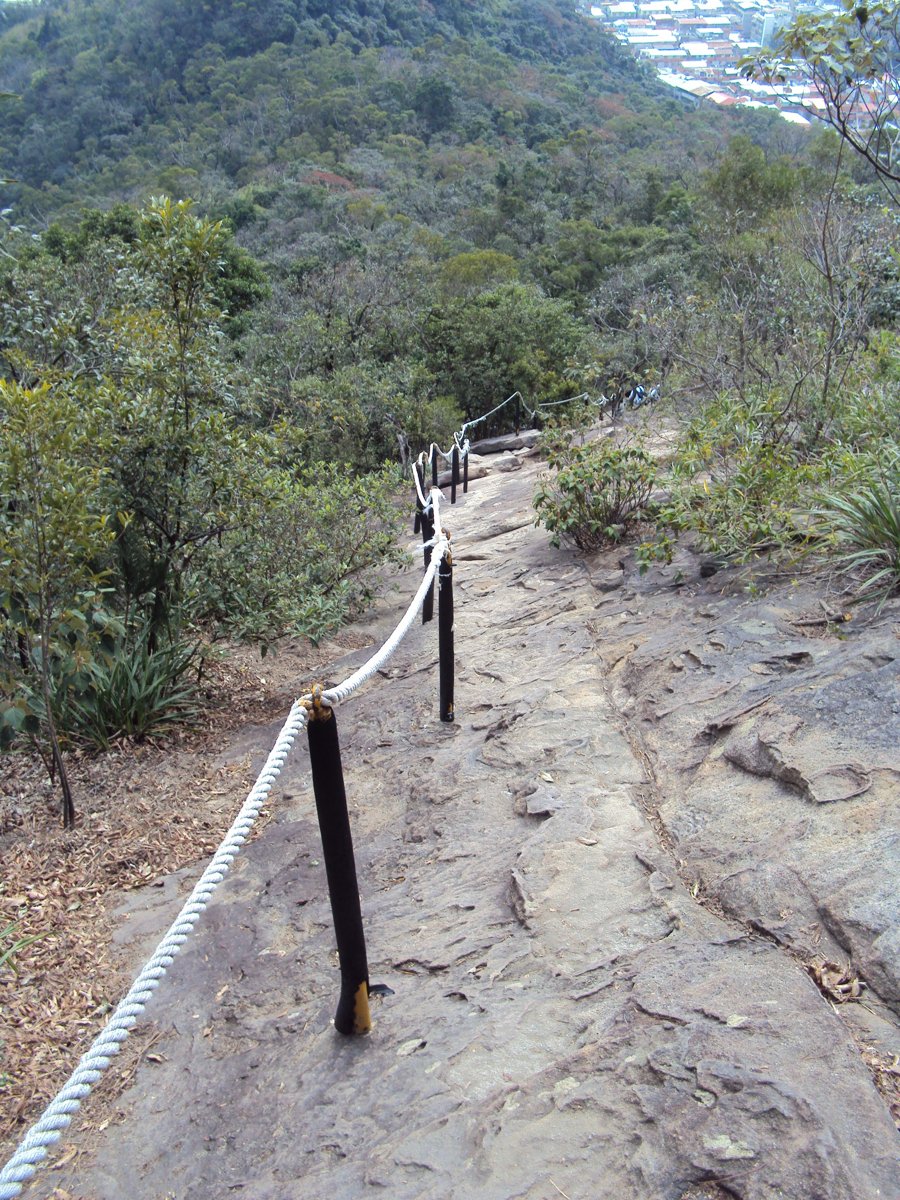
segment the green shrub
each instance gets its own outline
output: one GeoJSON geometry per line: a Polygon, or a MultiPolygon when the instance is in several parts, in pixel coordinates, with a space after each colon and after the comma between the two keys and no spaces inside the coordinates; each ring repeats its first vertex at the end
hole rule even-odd
{"type": "Polygon", "coordinates": [[[640,448],[615,446],[609,439],[575,446],[561,439],[548,449],[548,461],[555,474],[544,478],[536,490],[533,502],[537,513],[537,521],[550,531],[555,545],[563,541],[573,543],[581,550],[590,552],[606,544],[615,544],[623,539],[631,526],[645,516],[655,478],[655,467],[648,455],[640,448]]]}
{"type": "Polygon", "coordinates": [[[202,550],[193,579],[192,617],[211,632],[259,644],[263,650],[282,634],[301,634],[315,641],[364,608],[377,592],[382,565],[406,557],[396,544],[403,513],[409,511],[409,485],[401,489],[400,469],[389,467],[357,477],[345,466],[320,462],[299,478],[288,471],[270,472],[264,493],[246,507],[235,529],[202,550]]]}
{"type": "Polygon", "coordinates": [[[669,501],[659,509],[654,537],[641,545],[637,554],[645,566],[652,559],[670,560],[677,534],[694,532],[702,550],[736,560],[798,544],[804,538],[802,512],[808,508],[816,470],[802,461],[792,441],[779,430],[780,406],[777,396],[755,396],[745,399],[728,393],[708,403],[690,423],[681,437],[671,472],[669,501]]]}
{"type": "Polygon", "coordinates": [[[161,734],[196,717],[200,710],[198,691],[200,652],[198,644],[175,639],[148,650],[148,628],[142,625],[121,639],[111,654],[104,659],[97,658],[88,663],[80,679],[56,691],[54,699],[58,726],[68,740],[106,750],[117,737],[128,737],[138,740],[161,734]]]}
{"type": "Polygon", "coordinates": [[[815,514],[824,532],[833,539],[838,548],[838,563],[843,571],[864,577],[856,593],[862,598],[877,599],[880,607],[890,595],[900,591],[900,455],[895,460],[890,474],[846,494],[831,493],[825,496],[815,514]]]}

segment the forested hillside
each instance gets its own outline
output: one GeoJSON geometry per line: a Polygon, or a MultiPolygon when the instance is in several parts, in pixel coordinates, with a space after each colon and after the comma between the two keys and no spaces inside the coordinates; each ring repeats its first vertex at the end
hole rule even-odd
{"type": "MultiPolygon", "coordinates": [[[[424,3],[354,0],[338,7],[299,0],[46,0],[2,5],[0,158],[6,210],[0,245],[0,365],[3,373],[0,481],[8,501],[0,525],[5,740],[46,729],[57,760],[54,720],[68,742],[142,733],[190,709],[196,631],[268,643],[287,629],[318,635],[364,603],[393,535],[392,499],[401,460],[518,389],[529,401],[620,394],[642,380],[688,408],[688,431],[667,508],[646,514],[642,554],[666,554],[686,528],[723,556],[796,545],[798,515],[848,483],[868,487],[896,467],[897,364],[898,265],[895,212],[833,134],[801,132],[771,114],[685,111],[566,0],[424,3]],[[129,661],[159,683],[160,704],[138,701],[116,665],[129,661]]],[[[543,514],[557,531],[580,540],[575,528],[550,505],[543,514]]],[[[583,517],[607,538],[621,527],[594,515],[583,517]]]]}
{"type": "Polygon", "coordinates": [[[578,89],[609,95],[625,83],[629,67],[622,54],[563,5],[352,3],[338,6],[282,0],[212,3],[167,0],[131,5],[88,1],[12,6],[12,11],[35,15],[17,23],[5,39],[0,81],[22,97],[11,113],[3,143],[4,157],[23,184],[26,203],[48,184],[54,199],[84,201],[84,185],[101,198],[139,185],[220,194],[223,187],[245,184],[268,167],[277,179],[293,163],[324,155],[333,165],[354,150],[407,138],[496,145],[502,138],[534,144],[570,131],[579,112],[578,89]]]}

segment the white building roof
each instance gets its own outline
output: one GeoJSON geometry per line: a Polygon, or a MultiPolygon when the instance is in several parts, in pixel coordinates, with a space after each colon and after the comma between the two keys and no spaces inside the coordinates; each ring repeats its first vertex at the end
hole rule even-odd
{"type": "Polygon", "coordinates": [[[675,47],[676,43],[675,37],[672,33],[665,31],[648,30],[629,34],[629,43],[634,46],[646,46],[655,45],[660,46],[664,45],[675,47]]]}
{"type": "Polygon", "coordinates": [[[662,15],[680,12],[684,13],[693,12],[695,7],[693,0],[649,0],[641,5],[641,15],[662,15]]]}

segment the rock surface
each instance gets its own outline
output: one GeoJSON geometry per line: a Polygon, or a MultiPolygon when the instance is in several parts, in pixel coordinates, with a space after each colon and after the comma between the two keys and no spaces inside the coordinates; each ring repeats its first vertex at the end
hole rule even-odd
{"type": "Polygon", "coordinates": [[[531,429],[514,434],[499,435],[495,437],[482,439],[471,443],[471,451],[480,455],[488,455],[534,447],[540,439],[540,431],[531,429]]]}
{"type": "Polygon", "coordinates": [[[900,915],[896,896],[900,858],[900,645],[897,622],[900,604],[892,601],[878,617],[836,624],[808,611],[793,587],[769,588],[763,598],[730,594],[734,579],[703,578],[700,559],[692,581],[688,562],[680,564],[681,586],[659,589],[660,579],[636,580],[630,599],[599,616],[594,625],[619,703],[649,756],[662,798],[658,814],[687,868],[724,908],[809,960],[817,956],[852,963],[880,998],[900,1014],[900,915]]]}
{"type": "MultiPolygon", "coordinates": [[[[455,725],[437,720],[436,626],[416,627],[379,681],[338,709],[372,979],[393,989],[373,1007],[374,1029],[365,1039],[341,1039],[331,1028],[339,977],[304,745],[296,748],[281,778],[278,818],[243,853],[147,1011],[161,1037],[116,1107],[125,1117],[89,1143],[89,1154],[34,1184],[27,1195],[48,1197],[57,1186],[91,1200],[237,1196],[265,1200],[383,1195],[394,1200],[595,1200],[872,1200],[898,1197],[897,1133],[841,1013],[821,994],[797,954],[849,954],[884,1000],[897,999],[896,855],[889,824],[896,804],[896,638],[887,609],[877,650],[805,636],[778,598],[740,606],[715,594],[716,576],[690,596],[660,572],[641,582],[613,556],[591,565],[602,582],[593,588],[585,563],[551,547],[529,510],[537,465],[527,460],[515,475],[491,474],[453,512],[458,676],[455,725]]],[[[370,623],[373,647],[392,629],[404,602],[395,596],[370,623]]],[[[281,721],[252,733],[256,763],[262,763],[281,721]]],[[[332,680],[343,678],[368,656],[361,651],[334,665],[332,680]]],[[[878,1036],[895,1032],[886,1009],[878,1036]]]]}

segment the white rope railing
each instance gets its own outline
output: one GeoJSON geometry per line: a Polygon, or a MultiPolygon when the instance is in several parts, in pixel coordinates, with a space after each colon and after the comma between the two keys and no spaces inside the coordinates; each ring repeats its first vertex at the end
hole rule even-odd
{"type": "Polygon", "coordinates": [[[193,929],[247,837],[280,772],[297,736],[307,722],[307,710],[301,699],[294,703],[264,766],[227,834],[178,915],[127,993],[64,1085],[25,1136],[0,1173],[0,1200],[15,1200],[48,1154],[49,1147],[57,1142],[84,1100],[127,1038],[179,950],[193,929]]]}
{"type": "Polygon", "coordinates": [[[323,692],[322,698],[327,704],[334,706],[344,701],[380,670],[396,650],[421,608],[434,580],[444,554],[450,545],[446,536],[436,535],[428,545],[433,546],[432,560],[426,570],[419,588],[405,615],[392,634],[379,651],[341,684],[323,692]]]}
{"type": "MultiPolygon", "coordinates": [[[[468,431],[483,423],[513,402],[518,402],[520,412],[530,419],[542,416],[545,410],[580,402],[599,409],[601,413],[620,411],[627,406],[638,408],[647,403],[654,403],[659,397],[659,388],[655,386],[646,391],[642,385],[638,385],[626,394],[610,397],[602,394],[596,398],[585,392],[558,400],[539,401],[535,408],[528,405],[521,393],[516,391],[484,414],[465,422],[453,436],[454,445],[446,452],[435,442],[431,442],[427,451],[421,452],[415,462],[424,469],[426,465],[430,467],[436,458],[442,458],[446,464],[452,463],[453,450],[457,451],[461,462],[468,457],[471,447],[468,431]]],[[[419,474],[413,469],[418,500],[423,511],[429,512],[429,505],[420,486],[419,474]]]]}
{"type": "MultiPolygon", "coordinates": [[[[0,1200],[15,1200],[36,1172],[129,1035],[175,957],[204,912],[250,832],[298,736],[307,723],[311,694],[296,700],[263,767],[231,827],[183,907],[130,988],[67,1081],[28,1132],[0,1172],[0,1200]]],[[[435,532],[423,547],[432,554],[419,587],[404,616],[378,652],[340,684],[322,693],[321,700],[333,707],[350,697],[380,670],[396,651],[425,602],[449,545],[449,536],[442,528],[440,510],[444,498],[439,488],[433,486],[426,497],[417,468],[433,461],[436,453],[450,463],[455,450],[462,458],[469,454],[470,444],[467,432],[516,400],[531,419],[545,408],[580,401],[606,406],[610,403],[604,396],[599,403],[582,394],[564,400],[543,402],[531,410],[518,391],[489,411],[465,423],[454,436],[454,447],[446,453],[434,442],[417,460],[413,472],[420,511],[431,515],[435,532]]]]}
{"type": "MultiPolygon", "coordinates": [[[[115,1055],[119,1052],[175,957],[202,915],[250,832],[301,730],[306,726],[311,695],[307,694],[295,701],[264,766],[223,841],[176,918],[120,1003],[61,1089],[28,1132],[0,1172],[0,1200],[15,1200],[33,1177],[115,1055]]],[[[419,587],[404,616],[377,653],[339,685],[322,693],[321,699],[332,707],[347,699],[382,668],[398,648],[424,602],[450,543],[440,521],[441,491],[433,487],[427,501],[434,517],[434,537],[426,544],[432,548],[432,558],[419,587]]]]}
{"type": "Polygon", "coordinates": [[[526,403],[520,392],[515,392],[486,413],[464,423],[454,438],[457,447],[462,451],[464,439],[466,453],[470,447],[467,431],[482,423],[514,401],[519,403],[521,412],[526,416],[533,419],[542,415],[544,410],[568,404],[581,402],[597,408],[602,412],[612,409],[621,408],[628,405],[635,409],[646,403],[654,403],[659,397],[659,388],[654,386],[647,390],[640,384],[626,394],[612,398],[602,395],[594,399],[586,391],[564,399],[541,401],[533,408],[526,403]]]}

